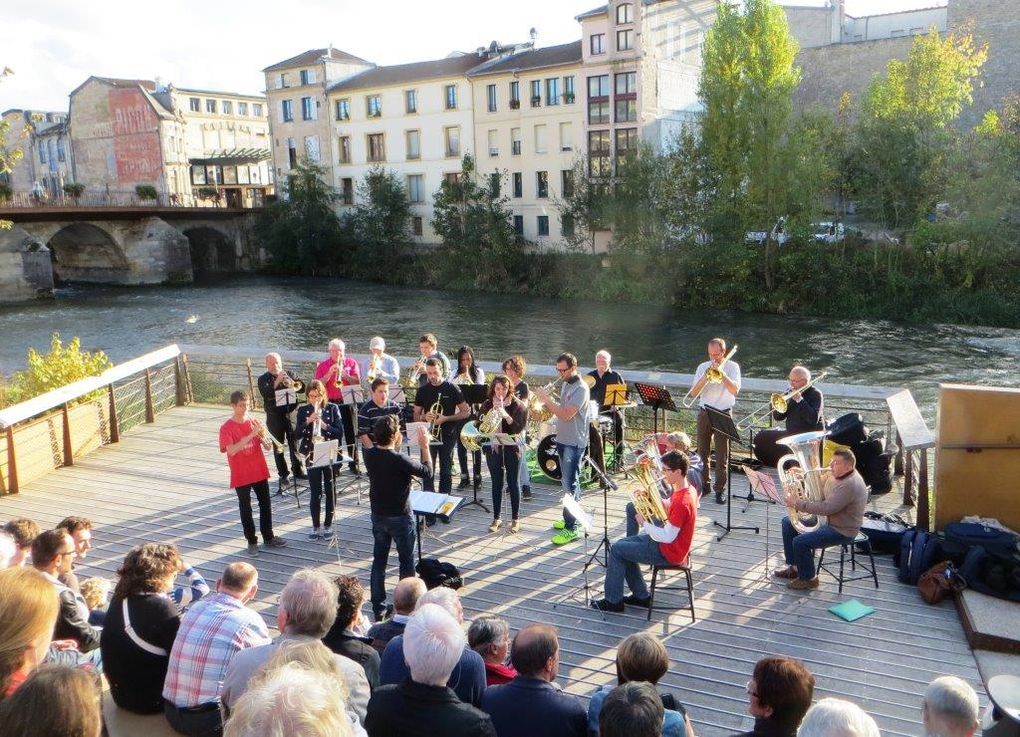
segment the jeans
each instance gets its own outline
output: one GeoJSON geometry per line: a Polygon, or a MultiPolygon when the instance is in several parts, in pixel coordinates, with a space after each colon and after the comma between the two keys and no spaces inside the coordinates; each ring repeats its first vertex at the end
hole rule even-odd
{"type": "MultiPolygon", "coordinates": [[[[296,456],[297,438],[295,434],[293,414],[277,412],[266,412],[266,427],[269,432],[277,441],[286,445],[289,450],[291,464],[290,468],[296,473],[300,470],[301,466],[296,456]]],[[[284,453],[278,451],[274,445],[274,456],[279,478],[284,479],[288,477],[290,473],[284,453]]]]}
{"type": "Polygon", "coordinates": [[[333,467],[310,467],[308,472],[310,492],[309,507],[313,527],[318,529],[320,525],[320,513],[321,497],[325,494],[325,527],[331,527],[334,514],[334,476],[335,472],[333,467]]]}
{"type": "Polygon", "coordinates": [[[634,597],[646,598],[650,595],[638,564],[672,565],[662,554],[659,544],[646,534],[640,534],[623,538],[613,543],[610,548],[605,583],[605,599],[612,603],[619,603],[624,598],[624,584],[625,580],[634,597]]]}
{"type": "MultiPolygon", "coordinates": [[[[439,474],[439,493],[449,494],[452,490],[452,466],[454,449],[459,440],[457,433],[452,431],[442,431],[442,445],[431,445],[430,449],[434,469],[438,464],[439,474]]],[[[433,479],[426,479],[423,483],[424,490],[434,492],[433,479]]]]}
{"type": "Polygon", "coordinates": [[[722,494],[726,491],[727,473],[729,459],[730,439],[722,434],[712,430],[707,410],[702,407],[697,416],[697,450],[702,462],[703,493],[707,494],[713,487],[710,483],[710,467],[709,460],[711,445],[714,440],[715,448],[715,473],[714,490],[716,494],[722,494]]]}
{"type": "Polygon", "coordinates": [[[385,583],[385,575],[391,543],[395,541],[399,560],[399,578],[415,576],[413,551],[415,538],[415,526],[413,514],[393,516],[371,515],[372,531],[374,540],[373,557],[370,578],[370,594],[373,610],[377,613],[381,611],[386,600],[385,583]]]}
{"type": "Polygon", "coordinates": [[[520,458],[519,463],[518,478],[520,486],[530,488],[531,482],[530,468],[527,461],[527,446],[526,441],[520,448],[519,454],[520,458]]]}
{"type": "Polygon", "coordinates": [[[815,550],[835,544],[849,543],[853,541],[853,537],[847,537],[828,525],[823,525],[813,532],[799,534],[788,517],[782,517],[782,532],[785,560],[788,565],[796,565],[799,579],[812,579],[816,576],[814,556],[815,550]]]}
{"type": "Polygon", "coordinates": [[[253,518],[251,500],[251,493],[254,492],[259,506],[259,527],[265,544],[273,539],[272,516],[268,481],[264,480],[235,488],[244,535],[249,544],[258,544],[253,518]]]}
{"type": "Polygon", "coordinates": [[[512,519],[516,521],[519,517],[520,499],[520,488],[518,483],[520,448],[516,446],[501,446],[497,449],[486,448],[485,453],[492,483],[493,519],[500,519],[503,493],[504,468],[506,479],[507,489],[510,496],[512,519]]]}
{"type": "MultiPolygon", "coordinates": [[[[584,449],[576,446],[557,443],[556,447],[560,460],[560,465],[562,474],[561,483],[564,493],[572,495],[579,502],[581,497],[580,478],[580,464],[584,449]]],[[[576,519],[564,506],[563,513],[563,518],[567,529],[573,530],[576,526],[576,519]]]]}
{"type": "Polygon", "coordinates": [[[219,737],[223,732],[223,718],[222,711],[218,704],[203,705],[189,709],[178,707],[168,702],[164,702],[164,714],[169,724],[176,732],[193,737],[219,737]]]}
{"type": "Polygon", "coordinates": [[[346,444],[347,454],[351,460],[351,469],[357,471],[359,468],[358,461],[357,448],[361,444],[357,442],[356,431],[356,427],[357,411],[355,405],[345,404],[341,404],[339,408],[346,444]]]}

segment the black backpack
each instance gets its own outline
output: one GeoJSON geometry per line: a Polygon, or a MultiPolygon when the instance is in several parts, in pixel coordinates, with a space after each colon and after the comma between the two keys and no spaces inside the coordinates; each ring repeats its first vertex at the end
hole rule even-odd
{"type": "Polygon", "coordinates": [[[947,524],[943,532],[945,537],[944,548],[945,554],[959,564],[972,546],[982,546],[989,554],[1007,557],[1018,552],[1018,536],[1013,533],[993,527],[967,522],[955,522],[947,524]]]}
{"type": "Polygon", "coordinates": [[[425,583],[428,589],[432,589],[441,586],[459,590],[463,584],[463,579],[458,569],[452,563],[442,562],[438,558],[422,558],[416,567],[416,571],[425,583]]]}
{"type": "Polygon", "coordinates": [[[903,535],[909,530],[916,528],[897,514],[883,514],[871,511],[866,511],[861,526],[861,530],[869,539],[873,554],[889,554],[898,555],[900,551],[903,535]]]}
{"type": "Polygon", "coordinates": [[[912,585],[916,585],[921,575],[936,563],[940,554],[940,542],[937,535],[917,529],[913,529],[904,533],[901,543],[898,575],[899,581],[912,585]]]}

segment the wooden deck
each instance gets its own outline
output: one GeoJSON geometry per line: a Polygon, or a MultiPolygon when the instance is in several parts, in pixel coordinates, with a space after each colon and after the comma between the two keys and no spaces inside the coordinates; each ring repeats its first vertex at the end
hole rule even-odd
{"type": "MultiPolygon", "coordinates": [[[[582,586],[583,544],[556,549],[549,542],[551,524],[559,515],[558,490],[537,485],[534,500],[523,504],[521,534],[489,534],[490,514],[474,506],[460,510],[450,525],[437,525],[424,542],[425,552],[456,563],[468,580],[462,592],[467,618],[486,611],[506,615],[514,629],[530,621],[557,624],[561,638],[560,682],[566,690],[584,697],[614,679],[615,646],[625,635],[644,629],[662,638],[671,653],[672,668],[662,682],[688,707],[699,736],[725,735],[751,728],[744,689],[756,660],[766,654],[787,654],[804,660],[817,677],[816,696],[842,696],[862,704],[888,736],[918,734],[922,690],[931,679],[945,673],[961,676],[978,689],[983,705],[987,702],[976,665],[951,602],[930,608],[920,600],[915,589],[898,583],[889,557],[879,558],[880,590],[867,581],[849,584],[841,597],[831,579],[811,593],[792,592],[765,580],[766,555],[772,567],[781,562],[780,509],[756,501],[745,514],[734,501],[733,523],[760,525],[763,532],[735,531],[717,542],[713,519],[725,520],[725,509],[706,499],[700,511],[693,556],[698,621],[693,625],[677,597],[678,613],[656,612],[647,624],[643,610],[605,616],[571,601],[556,602],[582,586]],[[876,608],[876,613],[850,625],[825,611],[833,604],[853,597],[876,608]]],[[[115,577],[116,568],[130,547],[148,541],[175,540],[191,563],[213,581],[227,562],[245,558],[234,493],[227,486],[227,466],[217,447],[217,429],[228,413],[223,408],[193,406],[173,409],[126,434],[118,444],[105,447],[26,486],[19,495],[0,498],[0,520],[27,515],[46,527],[70,513],[90,516],[96,524],[94,546],[81,574],[115,577]]],[[[275,526],[290,542],[282,551],[265,551],[254,561],[260,572],[260,592],[254,605],[274,627],[279,592],[294,569],[308,565],[331,573],[355,573],[367,586],[372,547],[366,490],[361,507],[353,490],[342,495],[339,507],[340,557],[322,542],[307,541],[307,504],[297,510],[293,498],[272,497],[275,526]]],[[[609,499],[610,538],[622,535],[625,498],[620,492],[609,499]]],[[[601,597],[602,569],[594,566],[589,580],[601,597]]],[[[896,490],[874,504],[885,509],[896,503],[896,490]]],[[[589,491],[584,506],[598,505],[601,520],[601,498],[589,491]]],[[[394,552],[387,584],[391,591],[396,576],[394,552]]],[[[737,495],[744,492],[744,477],[735,475],[737,495]]]]}

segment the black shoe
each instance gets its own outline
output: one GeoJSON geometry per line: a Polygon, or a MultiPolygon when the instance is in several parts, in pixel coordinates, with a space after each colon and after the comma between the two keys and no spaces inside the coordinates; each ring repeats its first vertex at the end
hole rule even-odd
{"type": "Polygon", "coordinates": [[[528,500],[532,499],[532,492],[530,486],[522,486],[522,497],[524,500],[528,500]]]}
{"type": "Polygon", "coordinates": [[[607,612],[621,613],[625,611],[625,607],[623,601],[615,603],[610,602],[606,599],[593,600],[590,602],[590,606],[595,609],[600,611],[607,612]]]}
{"type": "Polygon", "coordinates": [[[721,492],[716,492],[714,499],[717,504],[726,504],[726,497],[725,493],[721,492]]]}
{"type": "Polygon", "coordinates": [[[306,472],[302,470],[295,470],[294,475],[295,478],[301,480],[307,480],[308,477],[306,472]]]}
{"type": "Polygon", "coordinates": [[[623,604],[633,606],[641,607],[647,609],[650,605],[650,597],[639,597],[632,595],[628,595],[623,598],[623,604]]]}
{"type": "Polygon", "coordinates": [[[471,487],[471,480],[469,476],[465,476],[460,479],[457,489],[467,489],[471,487]]]}

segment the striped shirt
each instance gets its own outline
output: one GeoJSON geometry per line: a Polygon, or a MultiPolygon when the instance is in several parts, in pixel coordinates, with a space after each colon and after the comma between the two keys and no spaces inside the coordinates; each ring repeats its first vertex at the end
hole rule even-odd
{"type": "Polygon", "coordinates": [[[242,601],[226,593],[216,593],[197,602],[183,617],[171,651],[163,697],[178,707],[187,708],[219,701],[222,684],[230,660],[239,651],[271,642],[266,625],[260,615],[245,606],[242,601]]]}
{"type": "Polygon", "coordinates": [[[392,415],[396,415],[400,420],[401,407],[392,401],[387,400],[382,407],[378,406],[372,398],[362,404],[358,413],[358,425],[357,436],[367,435],[374,442],[373,426],[376,420],[383,416],[392,415]]]}

